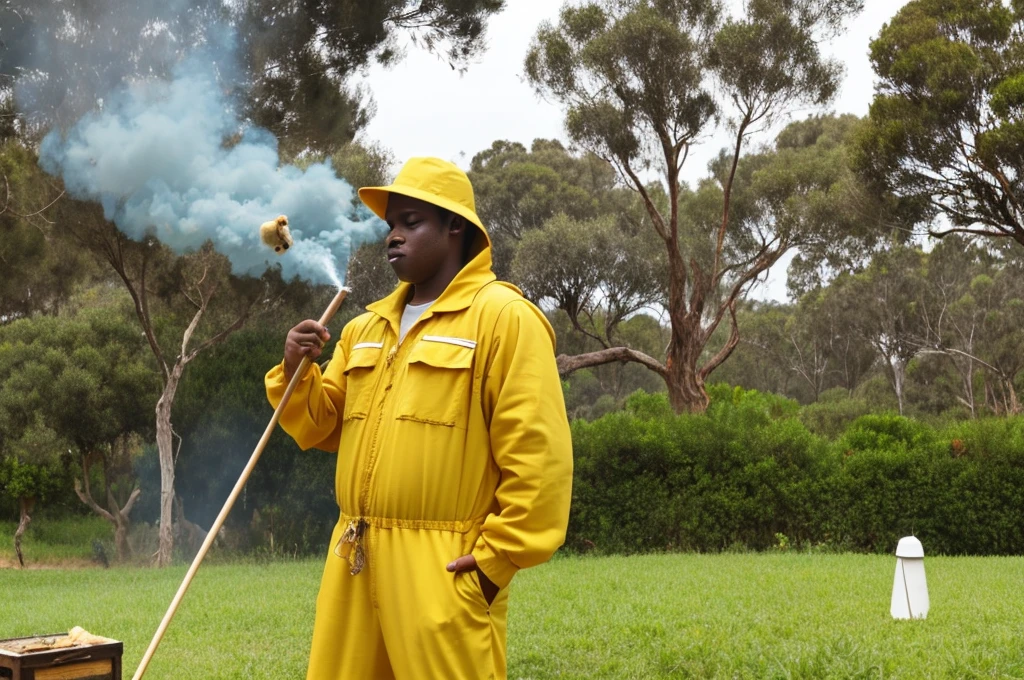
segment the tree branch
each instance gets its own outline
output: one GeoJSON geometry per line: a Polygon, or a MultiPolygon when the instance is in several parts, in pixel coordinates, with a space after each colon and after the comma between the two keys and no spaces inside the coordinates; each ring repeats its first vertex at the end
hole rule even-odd
{"type": "Polygon", "coordinates": [[[129,498],[120,511],[121,515],[127,518],[141,494],[140,488],[136,487],[130,494],[129,498]]]}
{"type": "MultiPolygon", "coordinates": [[[[180,355],[183,359],[188,353],[188,345],[206,310],[205,301],[199,308],[187,327],[184,332],[182,338],[182,342],[180,355]]],[[[187,364],[191,358],[184,360],[187,364]]]]}
{"type": "Polygon", "coordinates": [[[609,343],[599,336],[586,330],[579,322],[576,314],[567,314],[573,326],[577,331],[590,338],[595,340],[603,347],[607,349],[609,347],[609,343]]]}
{"type": "Polygon", "coordinates": [[[731,194],[747,127],[751,122],[751,114],[748,108],[737,130],[736,141],[729,175],[723,188],[723,206],[722,219],[717,236],[714,263],[710,273],[711,280],[717,280],[719,267],[729,220],[731,194]]]}
{"type": "Polygon", "coordinates": [[[120,231],[114,235],[113,241],[105,240],[105,249],[108,262],[124,283],[132,299],[136,314],[142,326],[146,338],[157,361],[164,383],[168,380],[170,371],[163,353],[155,336],[149,316],[145,287],[145,272],[148,259],[148,255],[143,255],[140,290],[137,290],[127,270],[120,231]]]}
{"type": "Polygon", "coordinates": [[[648,213],[651,217],[652,223],[658,234],[666,242],[670,240],[670,237],[662,216],[655,205],[652,198],[635,172],[628,163],[618,162],[619,172],[629,177],[634,186],[634,189],[641,195],[648,213]]]}
{"type": "Polygon", "coordinates": [[[253,300],[248,304],[239,317],[227,327],[201,344],[197,347],[185,357],[184,363],[188,363],[201,353],[207,349],[221,343],[234,332],[242,327],[248,319],[252,309],[258,299],[253,297],[253,300]]]}
{"type": "Polygon", "coordinates": [[[991,231],[982,229],[965,227],[961,228],[955,227],[939,231],[928,229],[928,235],[937,238],[942,238],[948,235],[959,233],[969,234],[995,238],[1011,238],[1020,241],[1024,244],[1021,240],[1024,236],[1020,237],[1016,234],[1004,231],[991,231]]]}
{"type": "Polygon", "coordinates": [[[577,370],[594,366],[602,365],[618,361],[639,363],[664,378],[668,375],[666,367],[652,357],[636,350],[626,347],[613,347],[599,351],[578,355],[558,355],[556,360],[560,376],[565,377],[577,370]]]}
{"type": "Polygon", "coordinates": [[[84,491],[82,481],[77,478],[74,481],[74,487],[76,494],[80,499],[84,503],[97,514],[110,522],[115,523],[115,518],[111,513],[104,509],[96,503],[92,496],[88,479],[89,473],[89,466],[85,454],[82,454],[82,459],[84,486],[84,491]]]}
{"type": "Polygon", "coordinates": [[[706,380],[708,376],[732,354],[740,339],[736,314],[736,302],[733,298],[728,307],[730,315],[730,321],[731,329],[730,336],[723,348],[713,357],[709,361],[698,373],[702,381],[706,380]]]}

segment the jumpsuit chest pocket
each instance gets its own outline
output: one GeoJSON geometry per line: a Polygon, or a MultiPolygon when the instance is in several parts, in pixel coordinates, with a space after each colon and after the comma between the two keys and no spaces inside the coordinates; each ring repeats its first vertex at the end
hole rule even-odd
{"type": "Polygon", "coordinates": [[[422,337],[411,351],[407,363],[407,372],[397,405],[396,417],[401,420],[409,420],[435,425],[465,429],[467,425],[472,389],[473,361],[477,344],[472,340],[427,335],[422,337]]]}
{"type": "Polygon", "coordinates": [[[383,351],[383,343],[375,343],[368,342],[355,344],[346,362],[344,370],[346,378],[346,389],[344,413],[344,420],[357,419],[365,419],[370,411],[377,374],[376,367],[383,351]]]}

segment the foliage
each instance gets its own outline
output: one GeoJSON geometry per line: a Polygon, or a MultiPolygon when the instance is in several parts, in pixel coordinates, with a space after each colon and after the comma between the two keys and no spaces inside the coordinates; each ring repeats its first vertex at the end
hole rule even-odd
{"type": "Polygon", "coordinates": [[[66,494],[70,483],[68,470],[71,465],[71,459],[54,432],[38,419],[16,437],[5,437],[3,450],[0,454],[0,491],[15,500],[29,499],[45,502],[62,493],[66,494]]]}
{"type": "Polygon", "coordinates": [[[800,419],[813,434],[831,439],[835,439],[856,419],[871,412],[871,407],[868,401],[862,398],[852,397],[845,388],[834,388],[821,394],[818,401],[803,407],[800,413],[800,419]]]}
{"type": "Polygon", "coordinates": [[[781,532],[800,542],[812,538],[816,488],[821,482],[821,443],[794,419],[796,403],[757,393],[715,385],[707,414],[674,416],[665,395],[634,395],[627,403],[627,410],[588,423],[579,421],[572,424],[576,462],[569,545],[578,550],[594,548],[604,552],[644,552],[654,550],[722,550],[736,544],[763,549],[775,544],[775,534],[781,532]]]}
{"type": "Polygon", "coordinates": [[[935,554],[1017,554],[1024,546],[1024,418],[978,420],[937,427],[894,414],[868,414],[852,419],[864,402],[837,398],[815,409],[801,409],[790,400],[720,384],[710,387],[711,403],[705,415],[674,415],[665,396],[639,393],[629,398],[625,410],[590,422],[576,421],[573,426],[576,467],[568,544],[573,550],[624,553],[676,550],[721,551],[738,547],[763,550],[785,543],[796,546],[824,546],[832,550],[890,551],[901,536],[915,534],[935,554]],[[807,429],[809,424],[828,439],[807,429]]]}
{"type": "Polygon", "coordinates": [[[871,44],[870,57],[879,82],[869,116],[870,123],[860,139],[860,165],[868,181],[876,182],[916,203],[919,216],[943,218],[933,223],[932,233],[941,236],[959,231],[997,238],[1011,238],[1024,245],[1024,213],[1021,208],[1021,171],[1024,146],[1024,42],[1024,5],[996,0],[915,0],[906,4],[871,44]]]}
{"type": "Polygon", "coordinates": [[[330,149],[349,141],[369,120],[373,111],[365,92],[351,86],[349,81],[373,62],[390,66],[402,57],[402,37],[447,60],[453,69],[464,68],[483,50],[486,21],[504,7],[504,0],[443,0],[439,2],[416,2],[412,0],[384,0],[370,3],[354,0],[326,3],[313,0],[284,4],[271,0],[246,0],[235,4],[233,22],[240,35],[245,57],[246,93],[253,121],[268,129],[293,149],[330,149]]]}
{"type": "Polygon", "coordinates": [[[483,49],[486,21],[504,6],[503,0],[453,0],[425,3],[397,0],[368,3],[349,0],[327,4],[310,0],[293,3],[254,0],[226,3],[209,0],[167,3],[155,0],[127,3],[115,1],[10,0],[0,7],[0,31],[5,37],[5,50],[0,62],[5,103],[14,91],[20,120],[11,130],[32,138],[54,126],[66,128],[116,88],[139,78],[167,77],[181,60],[200,46],[211,51],[217,68],[246,112],[246,121],[272,131],[289,156],[310,148],[326,152],[349,143],[374,112],[366,92],[350,82],[371,63],[394,64],[402,55],[402,37],[444,57],[455,68],[463,68],[483,49]]]}
{"type": "MultiPolygon", "coordinates": [[[[133,456],[139,452],[134,439],[151,434],[151,415],[156,399],[156,385],[142,340],[132,326],[123,296],[112,303],[76,308],[78,297],[60,317],[35,315],[0,327],[0,490],[24,503],[29,512],[37,500],[66,506],[73,497],[72,485],[82,501],[113,523],[120,513],[125,532],[136,484],[132,471],[133,456]],[[98,504],[92,496],[92,488],[97,490],[98,504]]],[[[125,533],[118,534],[117,555],[126,554],[125,533]]]]}
{"type": "Polygon", "coordinates": [[[897,397],[899,411],[903,413],[907,367],[911,360],[920,353],[926,330],[920,302],[925,285],[922,274],[925,256],[921,249],[910,247],[898,247],[878,253],[865,270],[852,276],[842,275],[830,286],[829,293],[837,296],[845,317],[852,330],[874,348],[897,397]]]}
{"type": "Polygon", "coordinates": [[[72,243],[56,238],[54,226],[47,216],[54,211],[46,209],[61,195],[38,166],[36,154],[29,148],[14,140],[0,141],[0,178],[3,182],[3,203],[0,209],[0,267],[3,271],[0,281],[0,324],[37,312],[54,313],[68,300],[76,285],[94,273],[89,261],[72,243]]]}
{"type": "Polygon", "coordinates": [[[566,148],[557,140],[536,139],[529,149],[518,143],[499,140],[473,157],[468,175],[473,184],[478,215],[487,227],[493,246],[494,269],[499,278],[522,283],[511,267],[520,242],[529,231],[540,229],[558,214],[572,221],[589,221],[604,215],[612,218],[623,228],[641,219],[635,199],[626,188],[617,186],[615,172],[607,162],[591,153],[581,153],[566,148]]]}
{"type": "Polygon", "coordinates": [[[193,0],[188,3],[167,3],[151,0],[134,3],[123,3],[110,0],[63,2],[59,0],[8,0],[0,10],[0,33],[11,37],[0,59],[0,73],[6,76],[3,80],[4,100],[11,96],[16,103],[17,119],[12,129],[22,138],[37,139],[52,127],[67,128],[117,87],[138,77],[166,76],[181,57],[198,44],[219,38],[216,31],[222,12],[221,4],[211,0],[193,0]]]}
{"type": "Polygon", "coordinates": [[[744,154],[749,136],[795,107],[826,104],[837,90],[840,67],[819,52],[821,37],[840,31],[843,20],[860,9],[858,0],[818,0],[796,3],[762,0],[745,4],[739,16],[725,16],[721,4],[707,1],[601,0],[563,6],[557,26],[546,21],[538,30],[524,63],[527,78],[540,94],[556,99],[566,109],[566,127],[572,140],[611,163],[627,185],[641,196],[649,225],[666,259],[663,287],[671,332],[664,362],[622,346],[559,361],[562,373],[614,360],[636,360],[664,378],[675,410],[700,412],[709,405],[704,381],[731,355],[739,341],[735,308],[753,282],[792,248],[854,235],[848,209],[856,184],[851,181],[843,140],[849,120],[813,121],[777,138],[774,149],[744,154]],[[692,147],[721,122],[735,142],[710,165],[710,176],[691,191],[679,178],[692,147]],[[722,321],[731,329],[720,347],[704,354],[722,321]],[[653,168],[657,181],[647,182],[640,177],[653,168]]]}
{"type": "Polygon", "coordinates": [[[643,310],[654,308],[663,298],[662,264],[652,251],[651,244],[641,236],[624,232],[611,215],[581,222],[560,214],[544,223],[543,227],[526,232],[518,245],[513,263],[513,276],[528,297],[541,302],[548,302],[566,313],[575,330],[594,339],[605,347],[618,342],[617,329],[623,321],[643,310]],[[560,251],[558,258],[551,254],[560,251]]]}

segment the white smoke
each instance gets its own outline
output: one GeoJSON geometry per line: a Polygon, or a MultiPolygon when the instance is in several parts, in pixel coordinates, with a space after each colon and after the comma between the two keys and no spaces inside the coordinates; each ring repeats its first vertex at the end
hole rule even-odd
{"type": "Polygon", "coordinates": [[[47,172],[62,178],[69,193],[77,198],[98,201],[106,214],[127,236],[138,239],[150,233],[180,254],[198,248],[208,240],[231,261],[234,274],[259,276],[269,265],[281,264],[283,277],[340,285],[351,249],[380,235],[383,223],[362,206],[353,207],[353,187],[336,175],[328,162],[314,164],[305,169],[280,164],[276,140],[269,132],[256,128],[246,128],[239,143],[225,146],[225,141],[242,128],[233,105],[218,83],[209,61],[198,57],[179,63],[173,80],[138,82],[104,98],[102,110],[86,115],[64,135],[55,130],[41,142],[40,163],[47,172]],[[295,245],[280,257],[260,242],[259,224],[287,214],[295,245]]]}

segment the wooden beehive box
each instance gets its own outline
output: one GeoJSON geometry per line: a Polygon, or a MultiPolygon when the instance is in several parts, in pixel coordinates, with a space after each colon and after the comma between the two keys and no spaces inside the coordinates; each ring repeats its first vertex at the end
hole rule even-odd
{"type": "Polygon", "coordinates": [[[0,640],[0,680],[122,680],[121,659],[124,647],[121,642],[104,638],[105,642],[94,644],[33,651],[22,651],[38,647],[45,647],[48,642],[66,636],[59,634],[0,640]]]}

